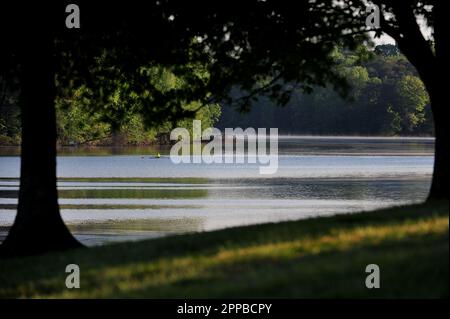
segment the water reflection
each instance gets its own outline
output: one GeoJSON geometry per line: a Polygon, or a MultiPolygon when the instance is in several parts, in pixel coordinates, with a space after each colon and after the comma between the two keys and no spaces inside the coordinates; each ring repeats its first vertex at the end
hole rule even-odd
{"type": "MultiPolygon", "coordinates": [[[[202,231],[241,225],[303,218],[352,212],[424,200],[430,185],[433,159],[432,155],[433,139],[387,139],[283,137],[280,142],[280,165],[277,175],[270,177],[259,175],[257,166],[250,164],[216,164],[212,165],[196,164],[174,165],[167,156],[157,160],[148,155],[155,150],[147,148],[98,149],[90,150],[72,148],[71,154],[58,157],[58,187],[63,218],[75,235],[87,245],[95,245],[107,242],[157,237],[169,234],[202,231]]],[[[9,152],[6,156],[0,156],[0,240],[4,237],[15,216],[19,182],[18,178],[20,159],[9,152]]]]}

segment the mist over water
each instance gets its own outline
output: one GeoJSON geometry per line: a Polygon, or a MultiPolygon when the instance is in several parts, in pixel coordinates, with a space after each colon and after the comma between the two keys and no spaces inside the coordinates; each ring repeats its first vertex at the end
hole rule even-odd
{"type": "MultiPolygon", "coordinates": [[[[90,149],[72,148],[60,150],[57,163],[58,187],[63,218],[77,237],[87,245],[94,245],[112,241],[118,241],[157,237],[169,234],[210,230],[241,225],[297,219],[319,216],[347,213],[421,201],[425,199],[430,185],[433,161],[433,138],[367,138],[345,137],[308,137],[282,136],[279,141],[279,168],[275,175],[259,175],[258,164],[173,164],[168,155],[168,148],[157,148],[162,155],[160,159],[154,158],[156,148],[102,148],[90,149]]],[[[15,218],[20,159],[12,149],[4,149],[0,161],[0,241],[15,218]]]]}

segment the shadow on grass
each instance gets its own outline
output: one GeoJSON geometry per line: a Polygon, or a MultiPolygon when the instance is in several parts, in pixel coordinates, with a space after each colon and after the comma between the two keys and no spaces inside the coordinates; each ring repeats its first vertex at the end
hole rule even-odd
{"type": "Polygon", "coordinates": [[[437,297],[448,296],[448,201],[418,205],[399,207],[372,212],[235,228],[205,233],[176,236],[140,242],[124,243],[48,255],[0,261],[0,297],[174,297],[307,297],[311,298],[330,297],[437,297]],[[379,264],[382,274],[382,289],[370,290],[365,287],[365,266],[371,263],[379,264]],[[81,271],[81,289],[69,290],[65,288],[65,266],[71,263],[79,264],[81,271]]]}

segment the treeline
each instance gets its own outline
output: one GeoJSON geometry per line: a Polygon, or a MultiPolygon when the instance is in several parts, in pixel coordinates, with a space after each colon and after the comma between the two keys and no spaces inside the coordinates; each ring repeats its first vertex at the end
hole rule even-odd
{"type": "MultiPolygon", "coordinates": [[[[214,104],[203,106],[193,103],[184,106],[188,110],[197,110],[195,117],[203,121],[202,127],[215,126],[223,129],[227,127],[277,127],[281,134],[345,135],[431,135],[433,131],[432,119],[428,95],[414,68],[394,45],[380,45],[371,53],[364,48],[357,52],[348,52],[337,48],[333,54],[338,70],[347,80],[351,88],[347,97],[342,99],[331,87],[316,87],[310,95],[296,89],[285,107],[278,107],[269,98],[261,97],[257,100],[249,113],[241,114],[231,106],[214,104]]],[[[180,120],[175,123],[162,121],[156,126],[145,125],[145,120],[135,106],[125,105],[123,97],[127,83],[115,83],[107,106],[92,105],[88,90],[82,86],[59,96],[56,102],[57,118],[58,142],[63,145],[78,144],[111,144],[116,143],[138,145],[164,141],[174,125],[189,128],[192,124],[191,119],[180,120]]],[[[7,90],[0,79],[0,84],[3,89],[0,102],[0,144],[20,144],[20,110],[18,106],[17,92],[7,90]]],[[[154,67],[147,69],[150,81],[163,89],[168,89],[183,85],[182,81],[166,69],[154,67]]],[[[234,92],[235,97],[243,94],[234,92]]]]}
{"type": "MultiPolygon", "coordinates": [[[[429,99],[424,86],[413,67],[394,45],[380,45],[372,52],[346,52],[337,48],[334,54],[340,73],[345,77],[352,88],[349,93],[347,98],[342,98],[330,87],[316,87],[311,94],[306,94],[297,89],[285,107],[278,107],[267,98],[261,96],[249,113],[243,114],[238,112],[231,107],[222,106],[222,115],[217,126],[222,129],[226,127],[275,127],[283,134],[344,135],[381,135],[385,136],[404,135],[431,135],[433,128],[429,99]]],[[[241,93],[237,92],[236,97],[241,93]]]]}
{"type": "MultiPolygon", "coordinates": [[[[57,130],[58,144],[64,145],[139,145],[168,142],[168,136],[172,127],[183,127],[191,129],[192,125],[192,118],[182,118],[175,121],[163,120],[157,120],[158,125],[149,125],[142,112],[142,108],[147,106],[141,105],[138,98],[130,97],[126,89],[130,85],[120,79],[103,79],[101,83],[108,96],[105,103],[100,105],[93,97],[93,92],[84,85],[68,90],[61,90],[55,102],[57,119],[57,130]]],[[[6,99],[0,105],[0,144],[20,144],[20,110],[18,100],[18,92],[5,92],[6,99]]],[[[163,92],[181,87],[186,84],[166,68],[156,66],[144,67],[149,83],[163,92]]],[[[194,118],[202,121],[205,127],[214,125],[219,119],[221,110],[220,106],[216,104],[201,105],[198,101],[182,104],[183,109],[187,111],[195,111],[194,118]]]]}

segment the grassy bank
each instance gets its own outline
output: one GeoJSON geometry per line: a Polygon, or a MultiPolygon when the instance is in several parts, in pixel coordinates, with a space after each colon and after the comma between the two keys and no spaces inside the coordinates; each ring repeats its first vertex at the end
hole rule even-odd
{"type": "Polygon", "coordinates": [[[236,228],[206,233],[178,236],[132,243],[116,244],[107,246],[42,256],[0,261],[0,297],[188,297],[306,297],[310,298],[335,297],[367,297],[371,298],[388,297],[448,297],[448,277],[449,221],[448,202],[391,208],[374,212],[236,228]],[[65,266],[72,263],[79,264],[81,271],[81,288],[70,290],[65,287],[65,266]],[[366,264],[378,264],[381,270],[381,288],[369,290],[365,286],[366,264]]]}

